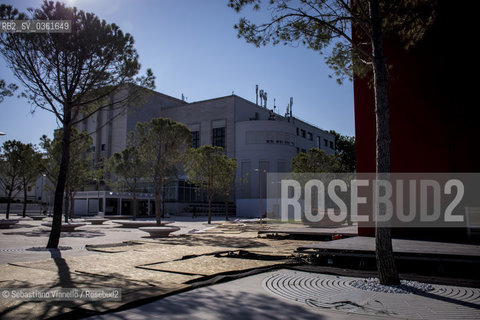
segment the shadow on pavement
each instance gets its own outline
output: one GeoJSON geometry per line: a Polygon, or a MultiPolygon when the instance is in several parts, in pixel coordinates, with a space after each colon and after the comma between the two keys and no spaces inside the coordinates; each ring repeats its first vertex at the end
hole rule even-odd
{"type": "MultiPolygon", "coordinates": [[[[213,237],[189,236],[180,235],[175,237],[162,238],[156,239],[156,242],[172,245],[197,246],[213,246],[224,247],[245,248],[249,248],[264,247],[269,246],[264,243],[250,239],[246,238],[241,238],[229,237],[217,235],[213,237]]],[[[145,237],[145,239],[153,239],[148,236],[145,237]]]]}
{"type": "MultiPolygon", "coordinates": [[[[76,231],[70,232],[62,232],[61,237],[64,238],[70,237],[75,238],[91,238],[105,236],[105,233],[100,231],[80,230],[76,231]]],[[[36,237],[45,236],[49,234],[50,230],[42,229],[38,229],[36,230],[28,231],[8,232],[2,233],[5,235],[18,235],[30,237],[36,237]]]]}

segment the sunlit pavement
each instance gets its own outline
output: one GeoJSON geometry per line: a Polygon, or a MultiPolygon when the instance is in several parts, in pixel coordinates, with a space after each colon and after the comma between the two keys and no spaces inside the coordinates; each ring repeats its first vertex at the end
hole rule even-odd
{"type": "MultiPolygon", "coordinates": [[[[35,221],[28,219],[22,219],[15,225],[8,229],[0,229],[0,263],[7,263],[33,261],[51,258],[51,252],[47,251],[39,251],[38,249],[46,246],[51,228],[41,225],[45,223],[51,222],[51,218],[47,218],[42,221],[35,221]]],[[[96,253],[85,249],[85,245],[94,245],[117,244],[127,241],[146,240],[151,239],[148,234],[135,228],[123,228],[111,221],[107,221],[102,225],[92,225],[89,223],[73,232],[63,232],[59,244],[61,250],[62,256],[66,258],[76,256],[93,254],[96,253]]],[[[178,226],[182,229],[171,234],[173,235],[184,234],[201,231],[211,227],[206,223],[207,219],[205,216],[195,218],[178,216],[162,219],[162,221],[173,221],[172,225],[178,226]]],[[[214,217],[211,222],[221,222],[225,220],[223,217],[214,217]]],[[[21,217],[13,215],[10,219],[16,219],[21,217]]],[[[82,218],[74,220],[81,222],[82,218]]]]}
{"type": "Polygon", "coordinates": [[[351,287],[349,283],[357,278],[345,277],[288,270],[278,270],[193,290],[164,298],[136,308],[89,318],[90,319],[147,319],[154,318],[177,319],[322,319],[467,319],[480,319],[480,289],[435,285],[433,290],[424,294],[382,293],[363,290],[351,287]]]}

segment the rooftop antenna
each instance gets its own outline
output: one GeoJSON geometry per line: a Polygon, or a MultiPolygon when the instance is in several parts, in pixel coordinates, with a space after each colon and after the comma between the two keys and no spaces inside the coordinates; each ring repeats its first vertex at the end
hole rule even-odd
{"type": "Polygon", "coordinates": [[[262,88],[259,93],[260,99],[260,106],[262,106],[263,102],[262,102],[264,98],[264,91],[262,88]]]}
{"type": "Polygon", "coordinates": [[[267,92],[264,92],[264,108],[267,108],[267,92]]]}
{"type": "Polygon", "coordinates": [[[258,105],[258,92],[259,94],[258,90],[259,92],[258,87],[258,83],[256,86],[256,105],[258,105]]]}
{"type": "Polygon", "coordinates": [[[183,93],[182,92],[181,99],[183,101],[185,101],[185,98],[183,93]]]}
{"type": "Polygon", "coordinates": [[[293,97],[290,97],[289,112],[290,117],[292,117],[292,111],[293,101],[293,97]]]}
{"type": "Polygon", "coordinates": [[[276,100],[274,97],[274,102],[273,109],[274,113],[276,110],[276,104],[275,106],[276,102],[276,100]]]}

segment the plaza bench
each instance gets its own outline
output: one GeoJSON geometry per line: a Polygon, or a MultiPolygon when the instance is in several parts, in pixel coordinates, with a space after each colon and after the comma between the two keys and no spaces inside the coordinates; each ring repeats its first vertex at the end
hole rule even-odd
{"type": "Polygon", "coordinates": [[[42,215],[41,215],[37,215],[35,216],[31,216],[29,217],[36,221],[40,221],[44,219],[45,218],[47,217],[42,215]]]}
{"type": "MultiPolygon", "coordinates": [[[[157,225],[156,221],[146,221],[138,220],[134,221],[128,220],[114,220],[111,222],[119,224],[124,228],[131,228],[148,227],[152,227],[157,226],[157,225]]],[[[166,221],[168,222],[162,222],[160,226],[163,226],[172,223],[174,223],[170,221],[166,221]]]]}
{"type": "Polygon", "coordinates": [[[109,220],[110,219],[96,218],[88,218],[90,219],[85,219],[86,222],[90,222],[93,225],[101,225],[105,222],[109,220]]]}
{"type": "Polygon", "coordinates": [[[3,219],[1,220],[0,221],[0,229],[7,229],[11,226],[19,222],[18,220],[3,219]]]}
{"type": "MultiPolygon", "coordinates": [[[[61,228],[61,232],[68,232],[77,231],[76,228],[81,227],[87,225],[84,223],[62,223],[61,228]]],[[[43,223],[42,226],[51,227],[52,225],[52,223],[43,223]]]]}
{"type": "Polygon", "coordinates": [[[168,226],[170,227],[140,227],[139,230],[149,233],[152,238],[157,238],[168,237],[170,233],[180,230],[180,227],[172,226],[168,226]]]}
{"type": "Polygon", "coordinates": [[[472,229],[480,229],[480,207],[465,207],[465,211],[467,234],[469,238],[471,237],[472,229]]]}

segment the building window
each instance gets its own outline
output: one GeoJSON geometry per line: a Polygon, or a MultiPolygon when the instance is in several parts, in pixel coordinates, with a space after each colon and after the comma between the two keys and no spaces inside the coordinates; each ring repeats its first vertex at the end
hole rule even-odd
{"type": "Polygon", "coordinates": [[[297,126],[296,131],[296,135],[299,136],[299,129],[297,126]]]}
{"type": "Polygon", "coordinates": [[[306,153],[306,149],[302,149],[304,148],[301,149],[302,153],[306,153]]]}
{"type": "Polygon", "coordinates": [[[333,149],[334,149],[333,141],[330,141],[329,144],[330,144],[330,148],[333,149]]]}
{"type": "Polygon", "coordinates": [[[304,138],[306,138],[306,131],[302,129],[301,132],[301,136],[304,138]]]}
{"type": "Polygon", "coordinates": [[[218,128],[214,128],[213,130],[213,134],[212,145],[221,147],[225,149],[225,127],[222,127],[218,128]]]}
{"type": "Polygon", "coordinates": [[[296,147],[296,149],[297,155],[300,151],[299,147],[296,147]]]}
{"type": "Polygon", "coordinates": [[[308,139],[311,141],[313,141],[313,134],[310,132],[308,132],[308,139]]]}
{"type": "Polygon", "coordinates": [[[106,147],[106,145],[105,144],[101,144],[101,151],[105,151],[106,147]]]}
{"type": "Polygon", "coordinates": [[[326,139],[324,139],[324,146],[327,147],[328,147],[328,140],[326,139]]]}
{"type": "Polygon", "coordinates": [[[321,137],[319,136],[317,136],[317,147],[320,148],[321,146],[321,137]]]}
{"type": "Polygon", "coordinates": [[[200,132],[198,131],[194,131],[190,134],[192,134],[192,146],[193,148],[197,148],[200,147],[200,132]]]}

